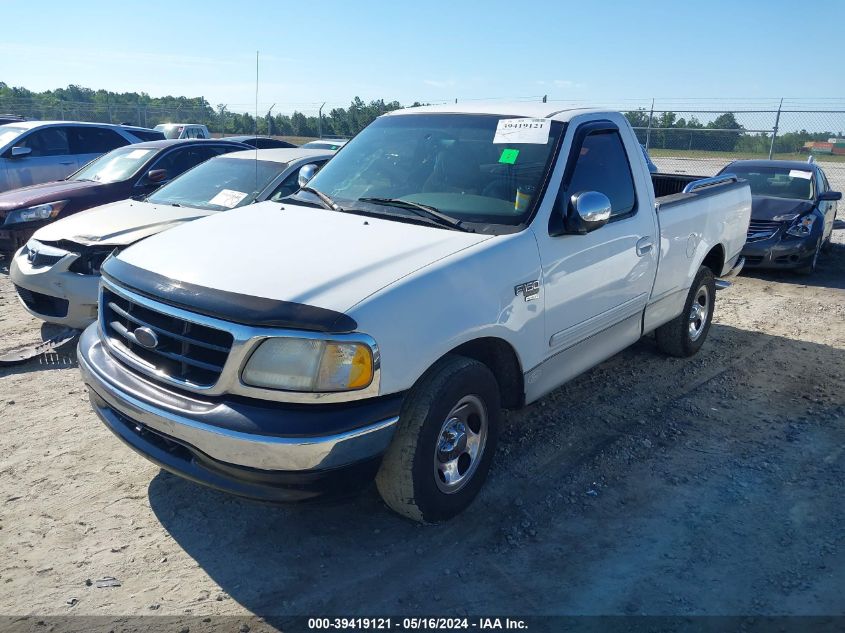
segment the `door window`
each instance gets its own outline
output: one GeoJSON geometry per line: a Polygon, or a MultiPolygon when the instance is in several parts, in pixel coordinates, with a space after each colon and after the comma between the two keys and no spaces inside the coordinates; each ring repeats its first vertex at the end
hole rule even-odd
{"type": "MultiPolygon", "coordinates": [[[[299,169],[297,169],[284,179],[277,187],[269,199],[272,201],[278,201],[294,193],[300,189],[298,182],[299,169]]],[[[325,164],[326,161],[313,162],[318,168],[325,164]]]]}
{"type": "Polygon", "coordinates": [[[569,196],[586,191],[596,191],[608,196],[612,206],[611,219],[631,215],[635,212],[636,200],[633,178],[625,149],[618,131],[614,130],[601,130],[589,134],[584,140],[580,148],[580,153],[568,189],[569,196]]]}
{"type": "Polygon", "coordinates": [[[68,138],[67,128],[63,127],[50,127],[34,131],[19,142],[16,146],[30,147],[32,151],[28,156],[35,157],[60,156],[70,154],[68,138]]]}
{"type": "Polygon", "coordinates": [[[129,141],[125,139],[113,130],[107,128],[87,127],[72,128],[70,137],[72,154],[101,154],[129,144],[129,141]]]}

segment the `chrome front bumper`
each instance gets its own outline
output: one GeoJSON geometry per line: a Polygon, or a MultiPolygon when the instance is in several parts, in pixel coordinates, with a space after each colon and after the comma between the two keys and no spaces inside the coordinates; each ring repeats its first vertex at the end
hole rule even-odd
{"type": "MultiPolygon", "coordinates": [[[[378,457],[387,449],[398,421],[398,414],[371,421],[373,417],[398,408],[394,403],[385,408],[383,403],[374,408],[350,407],[353,428],[323,435],[305,435],[300,424],[296,434],[285,435],[285,410],[268,402],[266,408],[252,401],[249,405],[217,398],[205,400],[164,388],[136,374],[114,359],[105,348],[94,323],[84,331],[78,345],[78,361],[84,382],[92,391],[92,406],[104,422],[114,430],[115,418],[121,418],[139,431],[150,430],[222,465],[269,471],[299,472],[336,469],[378,457]],[[357,420],[367,422],[359,426],[357,420]]],[[[302,417],[302,407],[290,411],[289,415],[302,417]]],[[[333,421],[338,417],[336,404],[331,414],[333,421]]],[[[143,447],[132,445],[137,451],[144,453],[143,447]]]]}

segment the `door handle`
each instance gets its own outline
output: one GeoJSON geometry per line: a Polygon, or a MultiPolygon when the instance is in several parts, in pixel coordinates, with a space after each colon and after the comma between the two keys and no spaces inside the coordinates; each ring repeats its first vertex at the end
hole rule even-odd
{"type": "Polygon", "coordinates": [[[653,243],[650,237],[642,237],[636,244],[636,252],[637,256],[641,257],[652,251],[653,243]]]}

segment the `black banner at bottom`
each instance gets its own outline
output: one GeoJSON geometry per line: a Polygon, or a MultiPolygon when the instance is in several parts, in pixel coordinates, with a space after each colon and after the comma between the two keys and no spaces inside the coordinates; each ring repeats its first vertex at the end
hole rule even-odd
{"type": "Polygon", "coordinates": [[[346,631],[351,633],[375,631],[515,631],[577,633],[791,633],[845,633],[845,616],[549,616],[334,616],[316,615],[309,616],[0,616],[0,633],[293,633],[323,631],[346,631]]]}

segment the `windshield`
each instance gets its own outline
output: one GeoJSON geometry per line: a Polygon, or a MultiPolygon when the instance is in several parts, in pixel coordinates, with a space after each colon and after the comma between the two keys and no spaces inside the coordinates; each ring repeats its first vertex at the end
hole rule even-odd
{"type": "Polygon", "coordinates": [[[813,174],[812,170],[792,169],[781,167],[752,167],[730,166],[723,171],[735,174],[740,178],[748,181],[752,195],[776,197],[801,200],[811,200],[813,196],[812,178],[813,174]]]}
{"type": "Polygon", "coordinates": [[[545,119],[526,119],[474,114],[402,114],[380,117],[354,138],[309,182],[309,186],[331,197],[338,205],[348,210],[374,210],[408,217],[413,215],[408,209],[361,200],[367,198],[398,199],[432,207],[441,213],[465,222],[516,226],[525,222],[542,193],[545,176],[550,168],[563,124],[545,119]]]}
{"type": "Polygon", "coordinates": [[[158,150],[154,149],[134,149],[129,146],[113,150],[88,164],[67,179],[69,180],[82,181],[86,180],[107,183],[119,182],[127,179],[134,175],[158,150]]]}
{"type": "Polygon", "coordinates": [[[28,129],[6,125],[2,125],[0,128],[0,146],[3,146],[15,139],[28,129]]]}
{"type": "Polygon", "coordinates": [[[154,129],[163,133],[166,139],[178,139],[181,133],[185,126],[159,124],[154,129]]]}
{"type": "Polygon", "coordinates": [[[158,190],[146,199],[151,203],[177,205],[207,210],[224,210],[242,206],[253,202],[258,194],[262,191],[286,168],[287,164],[267,161],[218,157],[201,164],[178,177],[158,190]]]}

